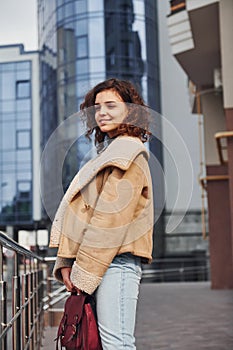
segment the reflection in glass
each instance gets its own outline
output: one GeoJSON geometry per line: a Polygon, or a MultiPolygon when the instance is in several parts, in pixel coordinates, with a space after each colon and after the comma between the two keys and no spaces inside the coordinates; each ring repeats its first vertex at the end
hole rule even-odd
{"type": "Polygon", "coordinates": [[[32,175],[31,148],[31,102],[30,98],[31,94],[30,90],[31,88],[30,84],[31,64],[28,60],[23,62],[5,63],[0,63],[0,69],[0,137],[1,143],[0,166],[0,224],[4,225],[8,224],[12,225],[19,222],[26,223],[31,222],[32,218],[32,206],[31,179],[32,175]],[[28,180],[24,188],[17,185],[17,180],[22,180],[24,184],[28,180]],[[27,148],[27,150],[17,151],[17,148],[27,148]]]}

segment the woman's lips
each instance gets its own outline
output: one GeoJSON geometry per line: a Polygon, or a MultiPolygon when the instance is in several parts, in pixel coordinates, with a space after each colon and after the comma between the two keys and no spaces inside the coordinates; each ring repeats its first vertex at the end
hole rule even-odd
{"type": "Polygon", "coordinates": [[[102,125],[107,124],[105,123],[111,122],[111,119],[101,119],[100,121],[99,119],[99,124],[102,125]]]}

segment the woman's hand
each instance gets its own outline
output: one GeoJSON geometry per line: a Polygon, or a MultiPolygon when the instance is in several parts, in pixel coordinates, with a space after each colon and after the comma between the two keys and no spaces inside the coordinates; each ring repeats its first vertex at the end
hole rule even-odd
{"type": "Polygon", "coordinates": [[[72,292],[77,291],[78,294],[81,294],[81,290],[80,290],[76,287],[74,285],[71,281],[70,278],[71,271],[71,267],[64,267],[62,268],[61,269],[61,273],[63,280],[64,285],[65,285],[68,292],[72,292]]]}

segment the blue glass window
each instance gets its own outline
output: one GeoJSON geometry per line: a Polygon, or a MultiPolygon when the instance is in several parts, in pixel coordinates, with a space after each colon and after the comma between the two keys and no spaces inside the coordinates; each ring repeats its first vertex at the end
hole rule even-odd
{"type": "Polygon", "coordinates": [[[17,190],[20,192],[29,192],[31,188],[31,182],[29,181],[18,181],[17,184],[17,190]]]}
{"type": "Polygon", "coordinates": [[[21,70],[30,71],[30,61],[25,61],[21,62],[17,62],[16,64],[16,67],[18,71],[21,70]]]}
{"type": "Polygon", "coordinates": [[[65,5],[65,17],[67,17],[72,16],[74,11],[73,8],[73,3],[69,3],[65,5]]]}
{"type": "Polygon", "coordinates": [[[11,122],[4,122],[2,126],[2,136],[1,134],[2,141],[2,145],[4,151],[4,149],[8,150],[15,149],[15,123],[11,122]]]}
{"type": "Polygon", "coordinates": [[[1,106],[2,112],[3,113],[9,113],[7,112],[11,113],[15,111],[15,102],[13,99],[12,101],[10,100],[8,101],[3,101],[1,106]]]}
{"type": "Polygon", "coordinates": [[[62,21],[63,17],[63,6],[61,7],[59,7],[57,11],[58,22],[61,21],[62,21]]]}
{"type": "Polygon", "coordinates": [[[14,63],[6,63],[2,64],[2,70],[3,72],[10,71],[14,71],[15,66],[14,63]]]}
{"type": "MultiPolygon", "coordinates": [[[[19,112],[23,112],[30,111],[31,107],[31,103],[30,99],[21,99],[20,101],[20,98],[17,102],[17,111],[19,112]]],[[[27,113],[23,114],[26,115],[26,114],[27,113]]]]}
{"type": "Polygon", "coordinates": [[[1,78],[1,99],[7,100],[14,99],[15,99],[15,91],[14,87],[15,81],[15,76],[14,72],[3,72],[1,78]]]}
{"type": "Polygon", "coordinates": [[[3,163],[10,162],[16,163],[15,162],[15,155],[16,157],[15,151],[6,151],[2,152],[2,159],[3,163]]]}
{"type": "Polygon", "coordinates": [[[88,57],[88,40],[87,35],[82,35],[84,36],[78,36],[77,39],[77,58],[84,58],[88,57]]]}
{"type": "Polygon", "coordinates": [[[20,130],[22,131],[17,131],[17,138],[16,140],[17,144],[17,148],[20,149],[30,148],[31,146],[31,135],[29,130],[20,130]]]}
{"type": "MultiPolygon", "coordinates": [[[[17,130],[29,130],[31,127],[31,122],[29,118],[27,119],[29,120],[24,120],[24,118],[21,120],[17,120],[16,126],[17,124],[17,130]]],[[[23,116],[27,115],[27,113],[22,113],[22,115],[23,116]]],[[[21,113],[19,114],[18,115],[18,116],[21,115],[21,113]]]]}
{"type": "Polygon", "coordinates": [[[20,70],[16,72],[16,79],[17,81],[21,81],[30,80],[30,71],[29,71],[20,70]]]}
{"type": "Polygon", "coordinates": [[[23,163],[29,162],[30,164],[31,158],[31,154],[30,150],[20,150],[18,151],[17,152],[17,161],[19,164],[25,162],[23,163]]]}
{"type": "Polygon", "coordinates": [[[20,62],[4,63],[0,63],[0,145],[1,149],[0,158],[0,183],[1,187],[0,196],[0,223],[13,223],[23,221],[31,221],[32,209],[32,196],[31,189],[32,167],[31,122],[32,115],[31,114],[31,61],[21,61],[20,62]]]}
{"type": "Polygon", "coordinates": [[[28,80],[24,80],[22,81],[17,81],[16,84],[16,98],[19,99],[29,98],[30,96],[30,81],[28,80]]]}
{"type": "Polygon", "coordinates": [[[78,14],[85,13],[87,10],[87,1],[85,0],[77,0],[75,4],[75,12],[78,14]]]}
{"type": "Polygon", "coordinates": [[[86,35],[87,33],[87,20],[85,19],[81,19],[83,20],[77,20],[75,24],[76,26],[76,32],[78,36],[86,35]]]}
{"type": "Polygon", "coordinates": [[[87,74],[89,71],[89,64],[88,59],[79,59],[81,60],[77,60],[76,69],[77,70],[77,74],[87,74]]]}

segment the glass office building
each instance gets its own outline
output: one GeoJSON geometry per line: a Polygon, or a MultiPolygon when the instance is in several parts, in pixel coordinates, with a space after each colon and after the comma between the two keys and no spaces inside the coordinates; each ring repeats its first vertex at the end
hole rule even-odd
{"type": "MultiPolygon", "coordinates": [[[[41,95],[42,99],[41,103],[43,115],[47,114],[58,123],[79,109],[79,105],[89,88],[108,77],[117,77],[130,80],[141,90],[144,98],[149,105],[159,111],[160,107],[159,94],[159,76],[157,26],[157,12],[156,1],[150,0],[52,0],[48,1],[38,0],[39,32],[39,48],[41,52],[41,72],[42,76],[41,95]],[[57,105],[51,110],[52,101],[57,105]]],[[[48,123],[52,126],[51,122],[47,119],[48,123]]]]}
{"type": "Polygon", "coordinates": [[[38,167],[39,143],[37,144],[39,137],[35,135],[35,129],[39,121],[38,96],[38,76],[38,53],[25,53],[22,45],[0,46],[0,146],[1,150],[0,155],[0,183],[1,187],[0,196],[0,226],[32,226],[35,220],[40,220],[40,208],[39,191],[34,189],[38,186],[37,176],[32,177],[38,167]],[[32,104],[32,98],[34,103],[34,107],[32,104]],[[35,69],[35,76],[33,72],[35,69]]]}
{"type": "MultiPolygon", "coordinates": [[[[149,106],[160,113],[160,90],[158,52],[157,1],[151,0],[38,0],[39,39],[41,83],[40,87],[42,147],[45,147],[47,141],[54,130],[59,125],[71,115],[79,110],[79,106],[88,90],[96,84],[107,78],[112,77],[129,80],[134,83],[149,106]]],[[[88,151],[88,144],[84,141],[84,137],[79,137],[78,143],[73,143],[63,165],[63,187],[66,188],[77,171],[84,154],[88,151]]],[[[60,196],[53,186],[58,172],[54,169],[50,186],[48,179],[51,172],[51,161],[49,165],[45,165],[44,176],[47,180],[44,191],[47,198],[47,207],[50,213],[54,214],[60,196]]],[[[162,164],[162,153],[160,143],[155,139],[149,147],[162,164]]],[[[158,123],[156,132],[160,132],[160,127],[158,123]]],[[[70,140],[67,132],[67,139],[64,143],[70,140]]],[[[79,126],[77,120],[77,136],[79,126]]],[[[58,153],[54,158],[59,157],[58,153]]]]}

